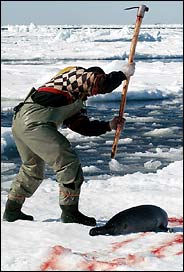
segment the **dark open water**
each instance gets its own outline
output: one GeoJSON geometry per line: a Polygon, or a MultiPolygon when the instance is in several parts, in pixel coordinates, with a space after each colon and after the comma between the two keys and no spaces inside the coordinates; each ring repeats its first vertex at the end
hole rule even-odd
{"type": "MultiPolygon", "coordinates": [[[[114,132],[108,133],[96,138],[92,138],[87,143],[85,138],[79,142],[75,141],[71,143],[78,153],[83,167],[86,166],[96,166],[99,170],[92,172],[85,172],[86,179],[90,178],[97,175],[124,175],[128,173],[133,173],[139,171],[144,173],[153,172],[166,166],[171,162],[175,161],[177,159],[173,155],[172,149],[180,149],[183,145],[183,128],[182,99],[168,99],[166,100],[130,101],[127,101],[125,110],[126,124],[122,132],[120,139],[132,138],[132,142],[128,143],[119,143],[115,159],[122,165],[122,168],[117,171],[110,170],[109,163],[111,160],[111,154],[112,142],[114,139],[114,132]],[[170,128],[172,132],[159,137],[145,136],[143,133],[162,128],[170,128]],[[161,165],[157,167],[145,168],[144,163],[152,160],[161,162],[161,165]],[[143,117],[153,117],[155,121],[147,122],[149,121],[143,122],[139,119],[143,117]],[[162,154],[158,151],[162,149],[162,154]],[[86,147],[87,145],[91,147],[86,147]]],[[[119,109],[119,102],[90,102],[87,108],[88,115],[95,118],[105,120],[110,120],[114,115],[118,115],[119,109]]],[[[17,166],[12,173],[18,172],[20,165],[20,158],[15,146],[7,146],[2,156],[1,161],[4,162],[14,162],[17,166]]],[[[1,127],[11,127],[12,111],[11,111],[1,113],[1,127]]],[[[54,178],[54,174],[52,170],[47,167],[46,170],[46,176],[54,178]]],[[[8,172],[3,173],[2,178],[3,180],[3,175],[11,174],[12,169],[8,172]]]]}

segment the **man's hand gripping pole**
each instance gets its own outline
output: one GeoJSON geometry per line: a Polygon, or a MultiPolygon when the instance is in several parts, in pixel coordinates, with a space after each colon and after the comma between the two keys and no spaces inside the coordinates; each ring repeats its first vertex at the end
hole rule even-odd
{"type": "MultiPolygon", "coordinates": [[[[122,92],[122,97],[120,105],[119,114],[119,120],[120,120],[117,126],[114,139],[113,146],[112,144],[111,158],[114,158],[117,150],[118,141],[123,127],[121,124],[122,116],[123,118],[126,102],[126,96],[130,79],[130,77],[124,81],[122,92]]],[[[139,6],[141,7],[133,7],[127,8],[124,10],[135,9],[133,8],[138,8],[137,16],[135,25],[134,30],[134,32],[131,43],[130,52],[128,60],[129,63],[133,63],[134,59],[135,51],[138,39],[139,32],[143,17],[144,17],[144,13],[150,9],[144,5],[139,6]]]]}

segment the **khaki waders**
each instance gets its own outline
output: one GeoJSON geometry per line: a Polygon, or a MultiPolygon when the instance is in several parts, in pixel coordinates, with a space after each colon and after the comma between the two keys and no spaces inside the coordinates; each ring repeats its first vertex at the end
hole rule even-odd
{"type": "Polygon", "coordinates": [[[41,183],[44,177],[45,162],[53,169],[56,174],[57,181],[60,189],[59,200],[59,205],[78,205],[80,190],[83,180],[83,175],[80,162],[76,153],[72,148],[68,140],[56,129],[63,124],[64,120],[79,112],[83,105],[82,100],[78,100],[73,103],[66,106],[58,107],[45,107],[35,103],[33,103],[32,99],[29,97],[21,108],[14,116],[13,120],[12,131],[17,147],[19,153],[21,157],[22,163],[21,167],[11,186],[8,198],[21,203],[25,202],[25,198],[31,197],[41,183]]]}

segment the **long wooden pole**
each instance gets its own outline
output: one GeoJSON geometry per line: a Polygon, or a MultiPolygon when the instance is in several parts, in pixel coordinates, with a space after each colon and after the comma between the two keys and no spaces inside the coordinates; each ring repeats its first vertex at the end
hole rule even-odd
{"type": "MultiPolygon", "coordinates": [[[[117,147],[120,135],[123,128],[121,124],[121,120],[124,114],[124,112],[126,104],[126,97],[130,78],[127,78],[124,82],[122,91],[122,95],[119,112],[119,122],[117,125],[116,131],[115,133],[113,145],[112,144],[111,158],[114,158],[117,150],[117,147]]],[[[140,28],[144,14],[145,11],[148,11],[148,8],[144,5],[139,8],[135,25],[134,32],[131,43],[130,52],[128,60],[128,63],[133,63],[134,61],[134,59],[135,51],[138,39],[140,28]]]]}

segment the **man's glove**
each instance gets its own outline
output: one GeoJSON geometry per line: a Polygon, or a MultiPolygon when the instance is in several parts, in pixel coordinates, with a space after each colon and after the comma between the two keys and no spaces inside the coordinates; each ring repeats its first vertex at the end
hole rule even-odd
{"type": "Polygon", "coordinates": [[[128,78],[134,74],[135,70],[135,62],[134,62],[130,64],[129,63],[125,64],[122,68],[122,72],[125,74],[126,78],[128,78]]]}
{"type": "Polygon", "coordinates": [[[111,130],[116,130],[118,122],[122,127],[123,127],[125,123],[126,119],[125,121],[125,118],[121,118],[118,116],[116,117],[115,117],[110,121],[109,122],[109,126],[111,130]]]}

